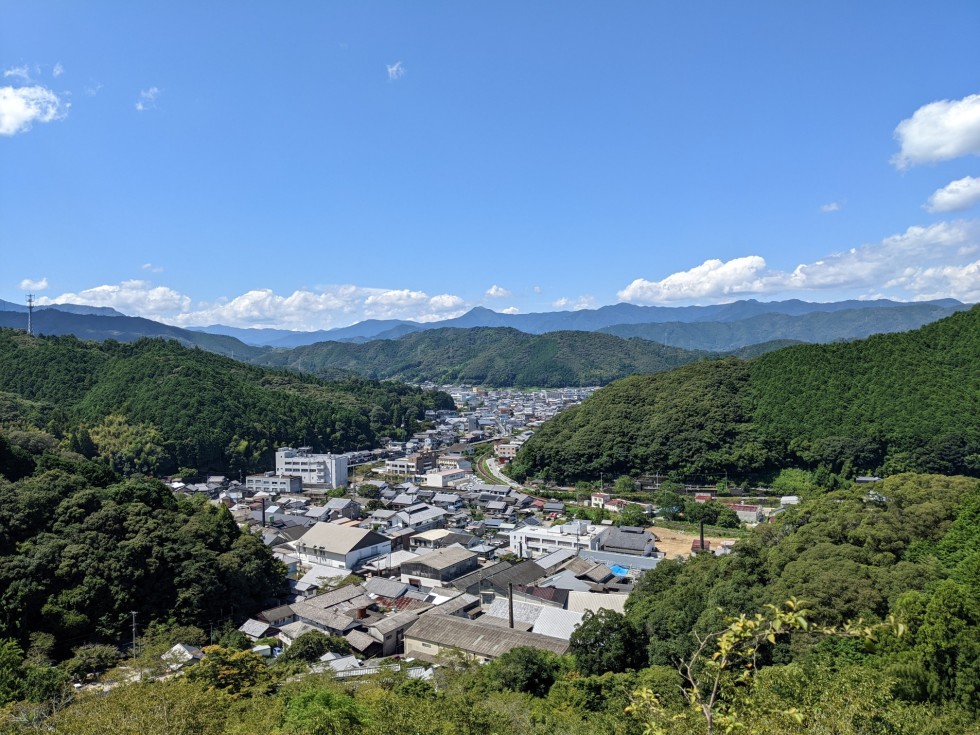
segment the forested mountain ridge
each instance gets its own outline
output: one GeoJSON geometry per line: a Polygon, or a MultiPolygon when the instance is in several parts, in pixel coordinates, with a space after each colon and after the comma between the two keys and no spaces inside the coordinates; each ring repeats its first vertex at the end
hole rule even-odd
{"type": "MultiPolygon", "coordinates": [[[[71,335],[86,340],[131,342],[145,337],[157,337],[175,340],[188,347],[199,347],[208,351],[246,361],[261,353],[266,349],[247,345],[231,336],[190,331],[144,318],[126,316],[118,313],[108,314],[96,307],[77,307],[63,306],[59,308],[35,309],[32,320],[32,327],[35,334],[54,336],[71,335]]],[[[0,311],[0,328],[26,329],[27,315],[19,311],[0,311]]]]}
{"type": "Polygon", "coordinates": [[[722,352],[734,351],[747,346],[775,340],[792,340],[811,343],[824,343],[865,338],[871,335],[906,331],[920,327],[955,313],[956,308],[937,304],[917,304],[894,306],[855,308],[834,311],[799,314],[767,313],[731,321],[693,322],[673,322],[614,325],[597,331],[627,338],[639,337],[686,349],[722,352]]]}
{"type": "Polygon", "coordinates": [[[89,456],[102,455],[122,470],[171,473],[179,467],[234,472],[269,468],[276,445],[305,445],[337,452],[373,446],[380,435],[404,435],[414,430],[428,408],[452,408],[451,397],[397,384],[355,379],[329,383],[313,378],[256,367],[198,349],[188,349],[172,341],[144,339],[133,343],[83,342],[72,337],[30,337],[22,333],[0,330],[0,393],[13,394],[0,402],[7,419],[36,424],[39,417],[47,423],[41,426],[89,456]]]}
{"type": "Polygon", "coordinates": [[[980,369],[980,306],[908,333],[875,336],[866,340],[842,344],[793,346],[745,362],[733,358],[684,366],[668,373],[630,377],[601,389],[588,400],[545,424],[520,452],[511,467],[517,477],[545,476],[562,481],[616,474],[675,473],[717,478],[759,476],[786,466],[819,467],[842,473],[921,471],[980,475],[980,369]]]}
{"type": "Polygon", "coordinates": [[[600,385],[636,372],[657,372],[703,358],[708,354],[678,349],[643,340],[626,340],[610,335],[571,331],[532,335],[510,328],[487,328],[428,330],[407,335],[397,340],[376,340],[362,344],[325,342],[291,350],[269,352],[253,360],[257,364],[283,367],[315,374],[325,370],[343,370],[381,379],[390,378],[412,382],[467,383],[496,387],[554,387],[600,385]]]}

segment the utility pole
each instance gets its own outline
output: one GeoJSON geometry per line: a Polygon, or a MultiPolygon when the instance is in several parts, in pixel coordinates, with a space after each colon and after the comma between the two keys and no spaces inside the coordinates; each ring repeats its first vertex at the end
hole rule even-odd
{"type": "Polygon", "coordinates": [[[137,626],[136,621],[137,611],[131,611],[130,613],[132,617],[132,642],[133,658],[135,659],[137,655],[138,651],[137,646],[137,626]]]}
{"type": "Polygon", "coordinates": [[[27,298],[28,313],[28,321],[27,332],[29,336],[32,336],[32,314],[34,306],[36,302],[34,294],[28,294],[26,298],[27,298]]]}

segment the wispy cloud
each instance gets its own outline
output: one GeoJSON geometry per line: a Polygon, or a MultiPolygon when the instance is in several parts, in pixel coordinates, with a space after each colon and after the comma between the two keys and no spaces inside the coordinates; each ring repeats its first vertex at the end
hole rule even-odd
{"type": "Polygon", "coordinates": [[[51,90],[39,85],[17,87],[7,86],[0,88],[0,134],[9,136],[29,131],[34,123],[45,123],[62,119],[67,116],[71,103],[63,101],[51,90]]]}
{"type": "Polygon", "coordinates": [[[830,213],[839,211],[842,207],[841,203],[834,201],[835,202],[830,202],[821,206],[820,211],[824,213],[830,213]]]}
{"type": "Polygon", "coordinates": [[[583,295],[575,299],[561,297],[552,302],[553,307],[560,310],[570,310],[574,311],[594,308],[596,301],[594,297],[589,295],[583,295]]]}
{"type": "Polygon", "coordinates": [[[3,73],[4,78],[10,78],[19,79],[24,82],[30,82],[31,78],[29,68],[26,64],[24,66],[8,68],[3,73]]]}
{"type": "Polygon", "coordinates": [[[25,278],[20,282],[19,286],[22,291],[41,291],[46,290],[49,286],[48,281],[46,277],[42,277],[40,280],[34,280],[25,278]]]}
{"type": "Polygon", "coordinates": [[[156,102],[162,92],[158,87],[153,86],[148,89],[140,91],[139,98],[135,104],[135,109],[140,112],[157,108],[156,102]]]}
{"type": "Polygon", "coordinates": [[[943,161],[966,155],[980,155],[980,94],[974,94],[959,100],[943,100],[930,103],[921,107],[909,118],[900,122],[893,135],[900,144],[900,151],[892,159],[892,164],[901,170],[919,164],[943,161]]]}
{"type": "Polygon", "coordinates": [[[402,61],[398,61],[395,63],[390,65],[386,65],[387,73],[389,81],[395,81],[405,76],[406,70],[402,61]]]}
{"type": "Polygon", "coordinates": [[[64,67],[60,62],[55,64],[52,70],[52,74],[55,78],[60,77],[64,72],[64,67]]]}
{"type": "Polygon", "coordinates": [[[929,212],[948,212],[964,210],[980,203],[980,179],[968,176],[952,182],[946,186],[934,192],[924,206],[929,212]]]}
{"type": "Polygon", "coordinates": [[[827,256],[813,262],[800,264],[790,272],[770,269],[763,257],[754,255],[723,261],[709,260],[691,269],[671,274],[660,280],[636,279],[617,294],[623,301],[648,304],[721,300],[749,295],[809,292],[821,292],[858,297],[872,293],[907,300],[935,298],[936,294],[974,302],[980,295],[980,283],[971,283],[967,275],[974,272],[980,252],[980,220],[962,220],[908,228],[904,233],[827,256]]]}
{"type": "Polygon", "coordinates": [[[165,269],[161,266],[157,266],[151,263],[144,263],[141,269],[153,273],[162,273],[165,269]]]}
{"type": "Polygon", "coordinates": [[[511,292],[505,288],[504,288],[494,283],[485,293],[485,295],[490,298],[506,298],[511,296],[511,292]]]}
{"type": "Polygon", "coordinates": [[[511,315],[520,313],[520,311],[516,306],[511,306],[500,310],[500,313],[511,315]]]}

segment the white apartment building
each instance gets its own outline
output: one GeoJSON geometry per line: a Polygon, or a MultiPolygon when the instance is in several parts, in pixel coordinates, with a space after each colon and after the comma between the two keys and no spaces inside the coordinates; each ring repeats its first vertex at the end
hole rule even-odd
{"type": "Polygon", "coordinates": [[[348,459],[345,455],[323,454],[312,454],[309,447],[302,447],[295,449],[288,447],[282,447],[276,451],[276,475],[293,475],[301,477],[304,485],[322,485],[331,488],[337,488],[348,485],[348,459]]]}
{"type": "Polygon", "coordinates": [[[262,491],[274,495],[289,493],[300,493],[302,489],[302,478],[294,475],[278,475],[273,471],[257,475],[250,475],[246,477],[246,490],[254,493],[262,491]]]}
{"type": "Polygon", "coordinates": [[[529,526],[519,528],[509,533],[510,543],[509,551],[524,557],[538,557],[559,549],[582,550],[600,550],[602,539],[610,527],[592,525],[585,521],[573,521],[573,522],[548,528],[529,526]]]}

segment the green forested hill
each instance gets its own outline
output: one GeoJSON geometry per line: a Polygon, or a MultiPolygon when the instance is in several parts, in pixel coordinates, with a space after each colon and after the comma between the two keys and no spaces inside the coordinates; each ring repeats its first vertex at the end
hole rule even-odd
{"type": "Polygon", "coordinates": [[[137,613],[142,631],[153,621],[197,625],[246,615],[281,589],[285,571],[259,537],[241,530],[225,507],[211,505],[206,498],[178,500],[167,486],[156,480],[139,477],[119,479],[101,463],[48,446],[20,447],[25,434],[0,435],[0,639],[13,638],[25,650],[43,636],[50,636],[48,654],[60,658],[84,643],[103,641],[116,644],[125,639],[133,610],[137,613]]]}
{"type": "Polygon", "coordinates": [[[658,372],[702,358],[707,354],[668,347],[644,340],[627,340],[599,333],[570,331],[533,335],[510,328],[482,328],[462,329],[444,328],[410,334],[397,340],[377,340],[360,344],[324,342],[288,351],[270,352],[254,359],[257,364],[285,367],[314,374],[340,369],[378,379],[391,378],[413,382],[433,381],[439,383],[464,382],[496,387],[551,387],[601,385],[630,374],[658,372]]]}
{"type": "Polygon", "coordinates": [[[580,406],[563,413],[544,426],[522,450],[512,465],[517,477],[544,475],[563,481],[613,474],[663,473],[744,476],[794,465],[843,472],[865,471],[891,473],[913,470],[980,475],[980,306],[909,333],[875,336],[858,343],[792,346],[745,362],[734,359],[685,366],[666,374],[632,377],[606,387],[580,406]]]}
{"type": "Polygon", "coordinates": [[[127,344],[82,342],[73,337],[31,337],[4,329],[0,334],[0,393],[13,394],[0,402],[9,423],[20,410],[47,419],[44,428],[87,454],[100,453],[119,467],[145,471],[172,471],[180,467],[233,471],[266,468],[276,445],[308,445],[321,450],[341,451],[372,446],[379,435],[412,432],[427,408],[453,407],[450,397],[400,385],[353,379],[335,383],[263,369],[169,341],[147,339],[127,344]]]}

